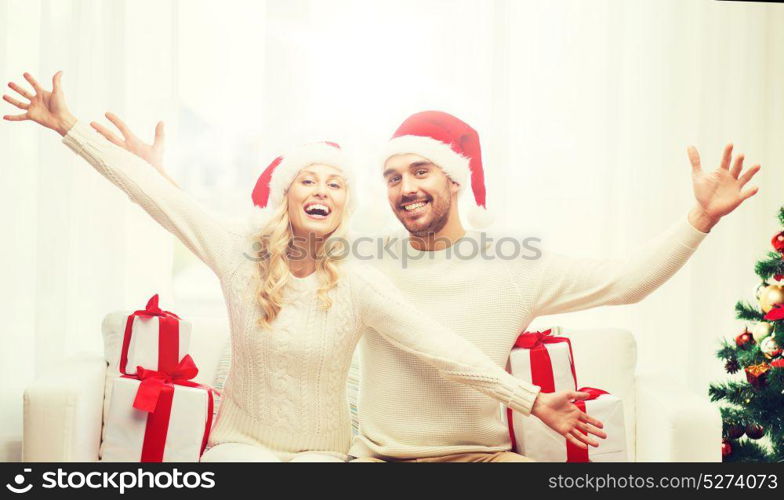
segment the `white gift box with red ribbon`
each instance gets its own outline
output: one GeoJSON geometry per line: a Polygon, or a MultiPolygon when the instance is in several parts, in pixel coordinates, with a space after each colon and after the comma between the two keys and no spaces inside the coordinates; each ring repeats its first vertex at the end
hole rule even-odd
{"type": "MultiPolygon", "coordinates": [[[[605,440],[589,434],[600,445],[587,450],[579,448],[534,416],[524,416],[507,408],[503,414],[508,424],[513,447],[516,452],[538,461],[566,462],[609,461],[627,461],[622,400],[599,389],[583,388],[592,395],[590,400],[574,402],[582,411],[604,423],[603,431],[609,435],[605,440]]],[[[510,355],[509,370],[511,374],[540,387],[543,393],[577,390],[577,381],[573,355],[569,338],[553,335],[553,329],[541,332],[525,332],[519,336],[510,355]]]]}
{"type": "Polygon", "coordinates": [[[212,425],[214,389],[188,380],[194,377],[198,371],[187,354],[178,367],[170,373],[141,369],[136,376],[122,376],[114,379],[110,405],[106,422],[105,437],[102,446],[102,461],[119,462],[198,462],[205,448],[212,425]]]}
{"type": "MultiPolygon", "coordinates": [[[[550,393],[558,391],[575,390],[577,386],[573,355],[569,338],[553,335],[553,329],[538,332],[525,332],[518,337],[510,354],[509,363],[509,372],[516,377],[524,380],[540,387],[542,393],[550,393]]],[[[505,407],[504,416],[508,425],[513,449],[519,453],[528,456],[527,428],[534,424],[528,424],[534,417],[526,417],[505,407]]]]}
{"type": "Polygon", "coordinates": [[[191,324],[172,312],[161,310],[158,306],[158,295],[156,294],[148,302],[144,310],[136,311],[129,316],[126,324],[119,364],[120,374],[135,375],[139,366],[149,370],[162,371],[169,371],[175,368],[183,357],[189,353],[191,329],[191,324]]]}
{"type": "Polygon", "coordinates": [[[591,446],[587,449],[580,448],[552,429],[535,416],[524,417],[518,414],[515,415],[516,442],[524,444],[517,452],[537,461],[550,462],[624,462],[628,460],[627,454],[623,408],[622,400],[616,396],[594,388],[580,388],[579,391],[591,393],[591,399],[575,401],[575,403],[584,413],[603,422],[603,431],[608,435],[605,440],[589,433],[589,437],[599,443],[598,447],[591,446]]]}

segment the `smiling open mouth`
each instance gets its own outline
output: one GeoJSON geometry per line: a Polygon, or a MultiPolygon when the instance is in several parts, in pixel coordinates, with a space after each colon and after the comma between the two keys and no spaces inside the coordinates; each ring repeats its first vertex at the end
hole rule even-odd
{"type": "Polygon", "coordinates": [[[400,205],[401,208],[407,213],[413,214],[418,213],[424,210],[427,205],[431,202],[428,200],[418,200],[416,201],[408,202],[400,205]]]}
{"type": "Polygon", "coordinates": [[[323,204],[317,203],[312,203],[304,206],[304,210],[306,214],[313,218],[317,218],[322,219],[327,217],[331,213],[331,209],[327,206],[323,204]]]}

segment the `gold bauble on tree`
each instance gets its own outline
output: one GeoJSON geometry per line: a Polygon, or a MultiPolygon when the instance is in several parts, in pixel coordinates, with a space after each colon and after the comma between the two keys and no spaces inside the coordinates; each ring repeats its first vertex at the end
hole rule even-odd
{"type": "Polygon", "coordinates": [[[760,292],[759,302],[761,309],[766,313],[770,312],[775,305],[784,303],[784,287],[775,285],[770,285],[760,292]]]}

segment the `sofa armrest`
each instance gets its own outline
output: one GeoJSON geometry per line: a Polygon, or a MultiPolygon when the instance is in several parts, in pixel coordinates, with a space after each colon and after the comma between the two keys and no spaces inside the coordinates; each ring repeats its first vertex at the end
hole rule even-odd
{"type": "Polygon", "coordinates": [[[686,389],[681,382],[669,375],[660,373],[638,374],[636,382],[636,453],[637,461],[644,462],[656,461],[667,462],[721,462],[721,450],[722,422],[718,407],[686,389]]]}
{"type": "Polygon", "coordinates": [[[43,374],[24,391],[24,419],[22,460],[28,462],[98,461],[102,426],[104,389],[107,364],[102,354],[83,353],[68,358],[56,369],[43,374]]]}

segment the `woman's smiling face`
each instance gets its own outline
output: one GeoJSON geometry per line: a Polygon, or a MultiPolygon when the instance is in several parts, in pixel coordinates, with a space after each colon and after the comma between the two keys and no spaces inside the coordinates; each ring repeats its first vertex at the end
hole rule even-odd
{"type": "Polygon", "coordinates": [[[295,236],[306,237],[311,234],[320,237],[325,237],[335,231],[342,220],[348,194],[346,182],[339,168],[321,164],[312,164],[302,169],[287,190],[288,214],[292,227],[295,236]]]}

